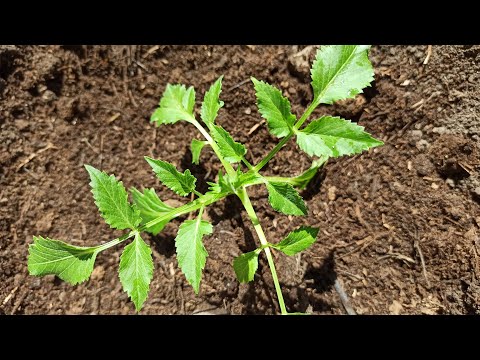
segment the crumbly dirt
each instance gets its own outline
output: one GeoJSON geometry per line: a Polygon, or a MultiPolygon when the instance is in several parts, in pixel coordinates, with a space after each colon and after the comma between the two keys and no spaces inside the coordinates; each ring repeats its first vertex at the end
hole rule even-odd
{"type": "MultiPolygon", "coordinates": [[[[111,239],[121,233],[110,229],[99,216],[90,192],[85,163],[115,174],[128,187],[155,187],[160,196],[177,204],[187,201],[160,185],[143,159],[144,155],[167,160],[183,170],[189,167],[199,180],[199,191],[206,191],[206,181],[213,181],[220,166],[211,150],[203,151],[200,165],[192,165],[189,144],[193,137],[200,138],[194,128],[183,122],[155,129],[148,120],[168,82],[195,85],[198,109],[201,95],[220,74],[224,74],[223,107],[218,120],[237,140],[247,144],[249,161],[257,161],[276,144],[263,123],[249,135],[249,130],[260,123],[250,75],[277,85],[291,100],[294,113],[300,114],[312,97],[307,70],[317,47],[293,46],[0,46],[0,314],[135,314],[134,307],[121,287],[117,272],[122,246],[99,254],[91,280],[73,287],[52,276],[30,277],[27,271],[27,252],[33,236],[39,234],[81,245],[91,245],[111,239]]],[[[480,101],[479,82],[480,46],[374,46],[370,52],[376,75],[374,85],[355,99],[315,110],[317,115],[327,113],[352,119],[386,142],[384,146],[356,156],[331,160],[302,194],[310,210],[307,217],[289,217],[276,213],[269,205],[261,186],[249,190],[268,239],[275,242],[302,224],[320,227],[318,241],[305,253],[292,257],[274,255],[288,310],[326,314],[346,313],[334,285],[336,278],[343,287],[356,314],[480,314],[480,195],[479,172],[480,101]]],[[[144,236],[153,249],[155,272],[143,314],[270,314],[279,311],[267,263],[262,256],[255,282],[239,285],[231,266],[233,257],[255,248],[257,237],[237,198],[228,198],[205,211],[214,225],[214,233],[204,241],[209,254],[199,296],[195,296],[176,263],[174,240],[179,225],[187,216],[172,221],[159,236],[144,236]]],[[[295,175],[309,167],[309,160],[291,141],[265,169],[266,174],[295,175]]]]}

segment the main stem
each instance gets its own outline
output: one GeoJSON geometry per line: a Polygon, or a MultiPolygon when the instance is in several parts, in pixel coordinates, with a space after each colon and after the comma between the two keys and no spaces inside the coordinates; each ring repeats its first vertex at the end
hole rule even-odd
{"type": "Polygon", "coordinates": [[[254,209],[251,202],[245,187],[243,187],[238,191],[238,195],[244,206],[258,236],[262,246],[265,246],[264,251],[269,265],[278,299],[282,315],[286,315],[287,312],[283,297],[275,266],[273,258],[264,233],[258,218],[254,209]]]}

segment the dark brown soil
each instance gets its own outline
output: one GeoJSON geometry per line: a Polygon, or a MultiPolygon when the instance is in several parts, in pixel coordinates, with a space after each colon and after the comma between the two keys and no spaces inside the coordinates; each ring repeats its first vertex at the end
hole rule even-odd
{"type": "MultiPolygon", "coordinates": [[[[183,170],[190,167],[205,191],[205,181],[213,181],[220,165],[210,150],[203,153],[201,166],[192,165],[189,144],[192,137],[200,138],[193,127],[180,123],[155,129],[148,120],[168,82],[195,85],[198,106],[203,93],[220,74],[225,74],[223,97],[225,104],[218,121],[238,140],[247,144],[249,160],[257,161],[276,143],[263,124],[249,136],[247,132],[260,122],[250,75],[281,87],[289,97],[298,115],[311,99],[307,68],[316,47],[276,46],[0,46],[0,314],[134,314],[134,307],[120,286],[117,271],[121,247],[100,254],[90,281],[73,287],[52,276],[37,278],[27,275],[27,250],[34,234],[63,239],[77,245],[93,245],[119,235],[101,220],[89,190],[85,162],[118,176],[127,187],[154,186],[161,197],[176,202],[186,202],[161,186],[142,157],[146,155],[170,161],[183,170]]],[[[358,314],[480,314],[479,251],[480,204],[479,161],[480,111],[480,46],[433,46],[428,64],[424,65],[428,46],[377,46],[370,52],[377,78],[372,86],[354,100],[316,110],[318,114],[327,112],[356,120],[375,136],[384,140],[386,145],[361,155],[330,161],[322,173],[302,195],[307,200],[309,216],[297,218],[277,214],[269,205],[261,186],[249,189],[268,238],[276,241],[301,224],[321,227],[318,243],[298,257],[275,256],[288,310],[328,314],[346,313],[333,284],[338,277],[358,314]]],[[[230,198],[207,209],[215,231],[205,242],[209,255],[199,296],[195,296],[176,264],[174,238],[181,219],[174,220],[158,237],[145,236],[153,249],[156,270],[143,314],[189,314],[201,312],[237,314],[266,314],[279,312],[268,267],[262,257],[256,282],[239,286],[231,265],[233,257],[255,248],[256,236],[238,200],[230,198]]],[[[265,169],[268,174],[295,175],[309,166],[309,161],[291,141],[265,169]]]]}

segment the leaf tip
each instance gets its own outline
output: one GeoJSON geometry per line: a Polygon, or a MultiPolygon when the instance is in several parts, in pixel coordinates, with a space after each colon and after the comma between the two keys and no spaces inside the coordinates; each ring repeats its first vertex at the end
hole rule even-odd
{"type": "Polygon", "coordinates": [[[89,174],[93,173],[93,172],[98,169],[96,169],[92,166],[87,164],[84,164],[85,169],[86,169],[89,174]]]}

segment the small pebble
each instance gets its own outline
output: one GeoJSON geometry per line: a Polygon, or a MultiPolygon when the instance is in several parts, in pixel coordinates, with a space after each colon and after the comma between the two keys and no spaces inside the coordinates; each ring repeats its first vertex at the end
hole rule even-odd
{"type": "Polygon", "coordinates": [[[420,130],[412,130],[411,133],[412,138],[419,140],[422,138],[423,134],[424,133],[420,130]]]}
{"type": "Polygon", "coordinates": [[[57,98],[56,94],[52,91],[51,90],[47,90],[43,92],[42,96],[42,100],[45,102],[49,102],[57,98]]]}
{"type": "Polygon", "coordinates": [[[454,187],[456,186],[455,181],[453,179],[449,178],[447,178],[446,181],[447,185],[448,185],[453,188],[454,187]]]}
{"type": "Polygon", "coordinates": [[[434,127],[432,130],[432,132],[436,133],[441,135],[442,134],[446,133],[447,131],[446,127],[442,126],[440,127],[434,127]]]}
{"type": "Polygon", "coordinates": [[[421,150],[419,151],[423,151],[425,150],[430,146],[429,142],[423,139],[422,139],[418,141],[416,145],[417,149],[421,150]]]}

